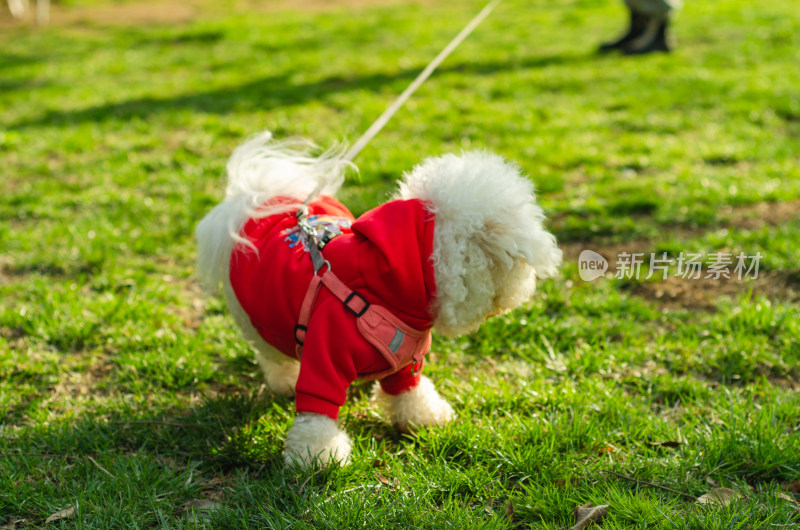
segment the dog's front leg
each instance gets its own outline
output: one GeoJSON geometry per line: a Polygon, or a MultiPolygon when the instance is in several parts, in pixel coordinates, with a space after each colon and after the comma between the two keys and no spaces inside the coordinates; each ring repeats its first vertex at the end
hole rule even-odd
{"type": "Polygon", "coordinates": [[[336,421],[325,415],[306,412],[299,412],[296,417],[293,424],[286,437],[284,459],[287,465],[295,463],[304,468],[310,468],[314,461],[319,461],[323,466],[335,462],[347,463],[352,449],[352,444],[346,433],[338,428],[336,421]]]}
{"type": "Polygon", "coordinates": [[[385,409],[391,422],[400,430],[404,432],[411,432],[416,427],[445,424],[455,418],[455,413],[452,407],[436,390],[431,380],[423,376],[417,385],[397,395],[388,394],[381,386],[376,386],[374,397],[385,409]]]}

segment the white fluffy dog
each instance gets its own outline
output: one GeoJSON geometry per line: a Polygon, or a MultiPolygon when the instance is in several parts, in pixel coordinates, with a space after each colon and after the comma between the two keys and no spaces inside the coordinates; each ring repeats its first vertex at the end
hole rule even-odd
{"type": "Polygon", "coordinates": [[[454,418],[453,409],[436,391],[432,382],[419,374],[430,343],[431,327],[450,337],[476,330],[487,318],[515,309],[533,295],[536,279],[554,276],[562,258],[554,237],[543,228],[544,215],[535,200],[533,185],[514,165],[495,155],[473,152],[427,159],[404,176],[394,199],[356,219],[333,197],[349,164],[335,151],[312,157],[296,142],[275,142],[267,132],[253,138],[235,150],[227,166],[228,184],[225,200],[210,212],[197,227],[199,274],[211,289],[221,285],[232,315],[254,349],[270,388],[277,393],[296,396],[297,415],[285,441],[285,460],[307,467],[314,462],[348,461],[352,442],[337,425],[337,413],[345,400],[347,387],[357,378],[380,380],[375,392],[392,422],[402,430],[444,423],[454,418]],[[310,195],[315,197],[305,210],[302,204],[310,195]]]}

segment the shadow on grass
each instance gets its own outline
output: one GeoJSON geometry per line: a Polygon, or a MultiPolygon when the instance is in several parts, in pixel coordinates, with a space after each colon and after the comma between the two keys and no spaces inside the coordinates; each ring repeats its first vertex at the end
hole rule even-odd
{"type": "Polygon", "coordinates": [[[31,90],[44,88],[50,85],[50,83],[45,82],[31,78],[27,78],[27,79],[11,81],[12,80],[0,80],[0,92],[8,92],[22,90],[31,90]]]}
{"type": "Polygon", "coordinates": [[[48,257],[50,259],[38,259],[23,263],[19,263],[10,265],[0,266],[0,270],[6,275],[12,277],[22,277],[34,274],[57,279],[70,278],[77,279],[83,277],[93,276],[102,270],[102,266],[105,259],[99,257],[93,260],[76,260],[71,263],[60,261],[54,258],[48,257]]]}
{"type": "Polygon", "coordinates": [[[224,40],[226,34],[222,31],[211,30],[207,31],[182,32],[177,34],[154,37],[143,37],[134,42],[133,46],[168,46],[189,44],[200,45],[209,45],[224,40]]]}
{"type": "MultiPolygon", "coordinates": [[[[69,459],[108,454],[176,459],[197,464],[201,469],[227,472],[234,469],[258,469],[275,464],[282,465],[284,439],[294,417],[294,399],[255,392],[251,394],[233,393],[208,396],[197,407],[164,409],[152,414],[140,415],[135,412],[113,412],[104,419],[85,418],[73,423],[58,425],[41,425],[25,429],[15,440],[8,440],[13,448],[0,446],[1,453],[28,455],[54,455],[69,459]]],[[[348,431],[356,437],[373,437],[379,440],[387,439],[396,441],[403,436],[385,423],[363,414],[350,415],[348,406],[342,419],[348,431]]]]}
{"type": "MultiPolygon", "coordinates": [[[[6,78],[0,79],[0,92],[9,92],[23,90],[39,89],[50,85],[50,83],[37,79],[30,75],[21,75],[18,73],[13,75],[14,79],[8,78],[12,75],[3,76],[6,78]]],[[[23,67],[40,63],[44,61],[43,57],[36,55],[19,55],[0,52],[0,72],[18,67],[23,67]]]]}
{"type": "Polygon", "coordinates": [[[20,66],[25,66],[39,63],[45,60],[43,56],[31,54],[27,54],[23,55],[5,52],[0,52],[0,71],[9,68],[14,68],[20,66]]]}
{"type": "Polygon", "coordinates": [[[87,418],[65,425],[38,426],[24,431],[13,444],[19,452],[29,454],[52,454],[70,458],[77,458],[104,453],[135,455],[166,456],[199,462],[202,467],[227,469],[239,467],[257,467],[281,459],[284,433],[289,424],[289,414],[275,416],[278,410],[292,411],[293,407],[289,399],[265,395],[226,394],[205,398],[199,406],[190,409],[170,408],[151,415],[116,412],[101,420],[87,418]]]}
{"type": "MultiPolygon", "coordinates": [[[[422,66],[389,73],[382,72],[358,76],[331,76],[315,82],[294,84],[290,83],[290,74],[264,76],[236,86],[215,88],[210,90],[168,97],[147,96],[122,102],[94,106],[85,109],[69,111],[51,110],[37,118],[19,121],[9,128],[20,129],[45,125],[71,125],[87,122],[101,122],[107,120],[141,118],[182,109],[215,114],[224,114],[238,110],[265,110],[287,106],[298,105],[310,100],[323,100],[334,94],[360,90],[376,92],[395,83],[411,81],[422,70],[422,66]]],[[[437,75],[442,76],[452,73],[465,73],[473,75],[488,75],[511,70],[541,68],[553,65],[592,60],[592,56],[574,56],[554,55],[550,56],[534,56],[508,62],[460,63],[440,68],[437,75]]],[[[398,85],[394,91],[400,92],[402,85],[398,85]]]]}

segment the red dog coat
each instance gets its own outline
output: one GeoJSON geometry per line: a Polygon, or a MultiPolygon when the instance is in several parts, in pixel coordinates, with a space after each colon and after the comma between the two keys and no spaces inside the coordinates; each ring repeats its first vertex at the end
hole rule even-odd
{"type": "MultiPolygon", "coordinates": [[[[434,216],[420,200],[391,201],[366,213],[356,220],[343,204],[330,197],[320,197],[309,205],[308,222],[315,228],[318,238],[324,245],[324,256],[339,279],[369,302],[383,307],[409,327],[419,330],[430,330],[433,320],[430,309],[435,295],[435,282],[431,259],[434,222],[434,216]]],[[[289,357],[295,358],[295,326],[298,322],[304,297],[314,274],[312,263],[297,224],[296,214],[292,211],[246,222],[242,233],[257,249],[239,246],[231,257],[230,280],[237,299],[264,340],[289,357]]],[[[356,324],[356,316],[328,289],[322,288],[316,296],[304,340],[301,367],[296,389],[296,407],[298,412],[311,412],[337,418],[339,409],[345,402],[347,387],[357,378],[373,378],[392,369],[382,354],[361,335],[356,324]]],[[[412,375],[411,364],[379,380],[384,391],[395,396],[416,386],[420,376],[412,375]]]]}

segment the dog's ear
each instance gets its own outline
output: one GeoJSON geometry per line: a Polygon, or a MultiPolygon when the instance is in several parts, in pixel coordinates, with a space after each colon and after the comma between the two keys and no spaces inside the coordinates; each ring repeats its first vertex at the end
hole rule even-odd
{"type": "Polygon", "coordinates": [[[486,254],[492,258],[494,267],[499,267],[506,270],[510,270],[514,265],[522,260],[524,261],[526,257],[514,239],[514,228],[491,217],[484,222],[482,230],[475,235],[482,241],[481,245],[486,254]]]}
{"type": "Polygon", "coordinates": [[[525,210],[530,209],[536,215],[531,216],[529,212],[508,213],[505,220],[502,215],[486,219],[482,231],[478,234],[482,240],[485,251],[495,261],[495,266],[507,271],[524,263],[530,266],[540,279],[555,276],[562,259],[562,251],[557,247],[555,237],[541,227],[541,223],[533,220],[538,216],[539,208],[534,205],[526,205],[525,210]]]}
{"type": "Polygon", "coordinates": [[[489,304],[487,315],[497,315],[505,313],[523,304],[534,295],[536,284],[536,274],[530,258],[530,252],[527,252],[518,237],[515,226],[489,218],[484,224],[483,229],[474,235],[473,250],[486,257],[488,278],[484,283],[487,287],[491,286],[490,298],[484,301],[489,304]]]}

